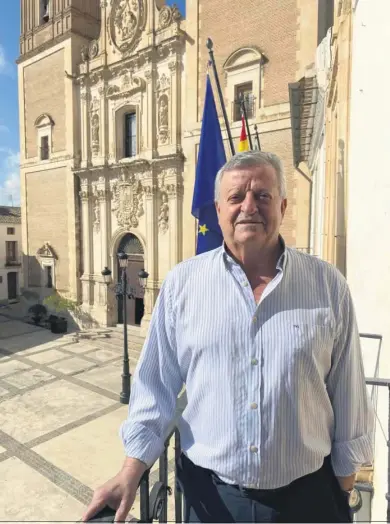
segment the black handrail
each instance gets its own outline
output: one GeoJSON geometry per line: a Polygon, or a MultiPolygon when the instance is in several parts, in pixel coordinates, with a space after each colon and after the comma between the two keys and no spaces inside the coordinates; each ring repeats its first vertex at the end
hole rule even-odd
{"type": "MultiPolygon", "coordinates": [[[[174,436],[175,442],[175,467],[181,452],[180,437],[179,431],[176,426],[168,436],[165,442],[164,450],[159,459],[159,480],[153,484],[150,490],[150,483],[151,467],[146,471],[142,477],[140,483],[140,522],[145,523],[150,523],[158,519],[160,523],[168,523],[168,498],[172,493],[172,489],[168,484],[168,449],[172,436],[174,436]]],[[[175,489],[174,493],[175,499],[175,523],[182,523],[182,495],[180,487],[176,480],[175,474],[175,489]]]]}

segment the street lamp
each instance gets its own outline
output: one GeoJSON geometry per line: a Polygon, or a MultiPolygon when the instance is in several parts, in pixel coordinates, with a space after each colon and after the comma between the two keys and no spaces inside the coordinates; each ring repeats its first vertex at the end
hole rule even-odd
{"type": "Polygon", "coordinates": [[[101,273],[103,277],[105,283],[108,285],[111,283],[111,275],[112,273],[110,269],[106,266],[102,271],[101,273]]]}
{"type": "MultiPolygon", "coordinates": [[[[122,302],[124,345],[123,367],[122,378],[122,390],[120,394],[120,402],[123,404],[129,404],[131,381],[131,376],[129,367],[128,344],[127,321],[127,315],[126,298],[135,299],[134,290],[127,291],[127,277],[128,255],[124,252],[119,252],[117,256],[121,273],[121,280],[116,289],[116,294],[117,298],[122,297],[122,302]]],[[[149,275],[143,268],[138,274],[140,286],[144,289],[146,288],[147,280],[149,275]]]]}

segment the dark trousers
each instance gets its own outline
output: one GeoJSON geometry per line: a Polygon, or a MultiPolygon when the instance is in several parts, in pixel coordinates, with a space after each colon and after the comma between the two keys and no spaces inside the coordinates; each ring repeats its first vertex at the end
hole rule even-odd
{"type": "Polygon", "coordinates": [[[249,522],[325,522],[329,523],[338,522],[353,522],[348,502],[348,495],[342,491],[334,474],[329,457],[325,458],[323,466],[317,471],[296,480],[287,486],[277,489],[265,490],[243,489],[238,486],[226,484],[214,473],[210,470],[197,466],[182,453],[177,465],[177,478],[184,495],[184,522],[220,523],[249,522]]]}

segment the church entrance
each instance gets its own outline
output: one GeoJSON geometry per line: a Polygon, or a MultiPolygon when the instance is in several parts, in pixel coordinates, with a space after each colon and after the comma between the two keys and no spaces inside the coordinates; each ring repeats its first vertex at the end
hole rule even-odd
{"type": "MultiPolygon", "coordinates": [[[[144,291],[139,282],[138,274],[144,267],[144,253],[142,245],[138,238],[134,234],[128,233],[122,239],[118,247],[118,252],[124,252],[128,255],[127,276],[127,291],[135,298],[126,298],[127,318],[128,325],[140,326],[144,313],[144,291]]],[[[118,309],[118,323],[123,325],[123,297],[120,296],[117,301],[118,309]]],[[[118,283],[121,282],[121,270],[117,261],[117,267],[118,283]]]]}

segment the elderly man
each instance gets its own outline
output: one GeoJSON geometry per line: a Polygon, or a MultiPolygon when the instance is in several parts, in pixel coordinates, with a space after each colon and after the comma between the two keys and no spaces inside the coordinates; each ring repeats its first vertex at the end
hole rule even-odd
{"type": "Polygon", "coordinates": [[[217,174],[215,186],[216,208],[224,240],[221,247],[180,263],[167,276],[158,297],[147,338],[136,370],[127,420],[121,428],[126,457],[122,470],[95,493],[83,520],[88,520],[107,504],[116,510],[116,520],[124,520],[130,509],[142,474],[161,454],[167,429],[173,418],[177,396],[185,382],[188,402],[180,423],[182,455],[176,469],[185,499],[185,521],[193,522],[351,522],[348,499],[359,466],[372,460],[372,414],[367,397],[359,339],[350,292],[345,280],[335,268],[323,261],[285,246],[279,231],[287,206],[285,182],[281,162],[273,153],[252,152],[235,155],[217,174]]]}

